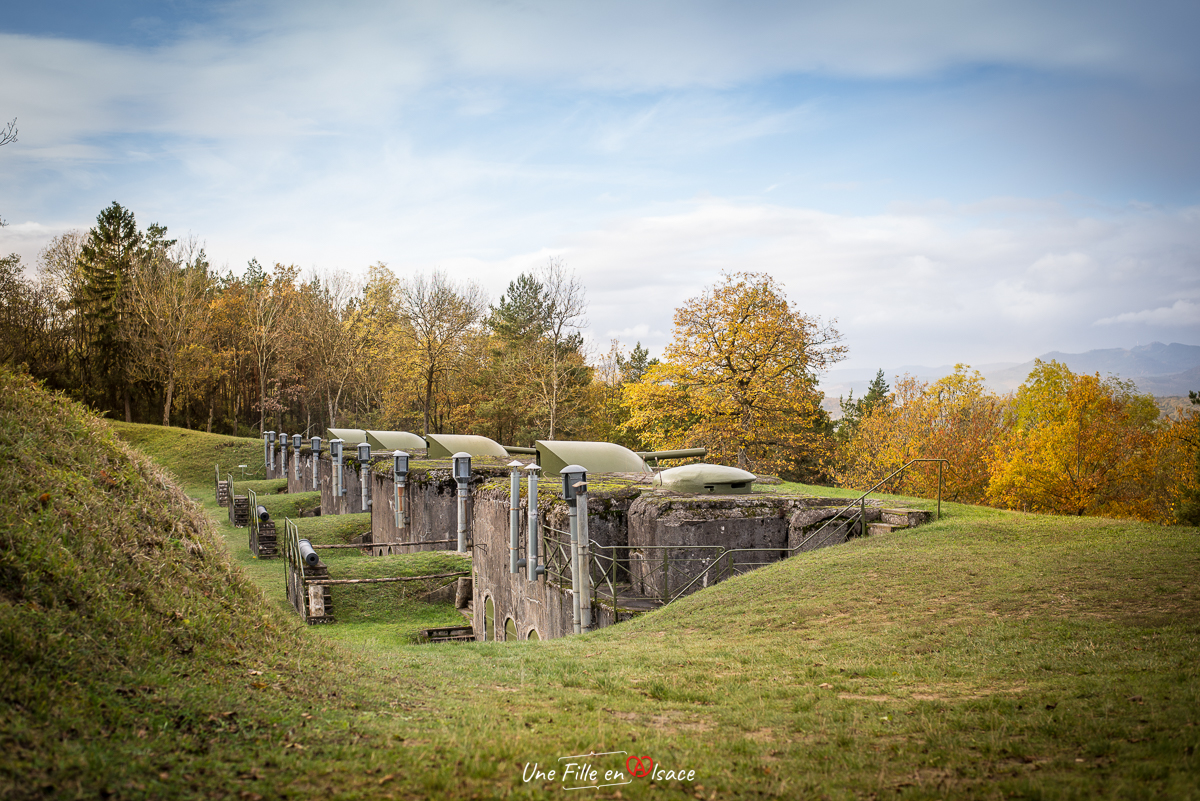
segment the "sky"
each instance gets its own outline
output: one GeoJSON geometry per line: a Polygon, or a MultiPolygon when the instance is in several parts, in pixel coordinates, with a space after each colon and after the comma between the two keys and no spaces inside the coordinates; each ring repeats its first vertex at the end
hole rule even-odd
{"type": "Polygon", "coordinates": [[[572,2],[566,0],[340,3],[246,1],[56,2],[6,4],[0,28],[0,125],[16,118],[18,140],[0,149],[0,253],[18,252],[32,271],[46,242],[66,230],[90,228],[100,210],[115,200],[149,223],[202,240],[215,267],[240,273],[249,259],[361,274],[380,261],[402,276],[439,269],[498,295],[521,273],[560,257],[588,287],[588,335],[598,352],[616,337],[627,350],[639,341],[658,354],[671,338],[673,309],[734,270],[774,275],[799,310],[836,326],[848,350],[845,368],[1022,362],[1049,351],[1077,352],[1161,341],[1200,344],[1200,29],[1200,3],[857,0],[834,2],[572,2]]]}

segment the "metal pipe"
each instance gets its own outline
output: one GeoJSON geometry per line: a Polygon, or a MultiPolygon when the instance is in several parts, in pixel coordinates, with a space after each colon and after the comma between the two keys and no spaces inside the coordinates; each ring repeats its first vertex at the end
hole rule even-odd
{"type": "Polygon", "coordinates": [[[370,467],[371,447],[369,443],[364,442],[357,445],[357,454],[359,465],[360,493],[360,505],[362,513],[370,511],[372,503],[371,498],[371,471],[370,467]]]}
{"type": "Polygon", "coordinates": [[[459,553],[467,553],[467,522],[466,518],[467,512],[467,506],[468,486],[464,483],[460,483],[458,488],[457,497],[457,510],[458,514],[457,529],[457,549],[459,553]]]}
{"type": "Polygon", "coordinates": [[[537,474],[540,467],[535,463],[531,463],[524,468],[528,476],[528,513],[527,556],[526,561],[527,575],[528,581],[537,581],[540,575],[544,575],[545,567],[538,564],[538,478],[537,474]]]}
{"type": "Polygon", "coordinates": [[[576,500],[571,498],[568,502],[570,545],[572,594],[573,631],[579,635],[582,631],[581,620],[581,605],[580,601],[581,589],[579,562],[578,515],[576,500]]]}
{"type": "Polygon", "coordinates": [[[684,449],[654,452],[637,452],[638,456],[645,460],[652,459],[674,459],[698,457],[703,457],[707,455],[707,448],[692,448],[690,449],[684,449]]]}
{"type": "Polygon", "coordinates": [[[579,603],[582,614],[581,621],[581,633],[588,633],[592,625],[592,598],[587,497],[587,484],[582,482],[577,486],[578,494],[576,499],[578,523],[580,591],[581,595],[579,603]]]}
{"type": "Polygon", "coordinates": [[[510,471],[510,574],[518,574],[519,527],[520,475],[521,463],[515,460],[509,463],[510,471]]]}
{"type": "Polygon", "coordinates": [[[536,448],[511,446],[501,446],[510,454],[532,455],[536,456],[537,452],[536,448]]]}
{"type": "Polygon", "coordinates": [[[394,492],[395,524],[398,530],[402,533],[405,526],[404,494],[405,496],[405,479],[397,476],[394,480],[394,492]]]}
{"type": "Polygon", "coordinates": [[[269,513],[266,508],[262,505],[257,505],[256,510],[257,515],[259,520],[263,522],[269,521],[270,517],[269,513]]]}

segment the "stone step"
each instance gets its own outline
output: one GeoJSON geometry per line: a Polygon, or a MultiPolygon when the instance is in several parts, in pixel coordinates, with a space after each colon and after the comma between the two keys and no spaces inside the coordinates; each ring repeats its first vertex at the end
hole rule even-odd
{"type": "Polygon", "coordinates": [[[881,523],[869,523],[867,528],[868,536],[874,536],[886,534],[909,528],[907,525],[899,525],[879,522],[881,523]]]}
{"type": "Polygon", "coordinates": [[[931,512],[923,510],[900,508],[886,508],[882,510],[882,522],[896,526],[906,527],[917,526],[930,522],[933,516],[931,512]]]}

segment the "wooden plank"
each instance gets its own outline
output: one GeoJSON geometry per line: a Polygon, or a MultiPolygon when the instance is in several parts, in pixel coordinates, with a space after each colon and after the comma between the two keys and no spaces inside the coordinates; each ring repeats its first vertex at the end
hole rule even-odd
{"type": "Polygon", "coordinates": [[[409,577],[394,577],[359,579],[314,579],[307,582],[310,588],[316,586],[346,585],[357,584],[383,583],[413,581],[466,576],[470,575],[470,571],[461,571],[452,573],[409,577]]]}
{"type": "Polygon", "coordinates": [[[310,583],[308,588],[309,614],[310,617],[325,617],[324,592],[322,587],[318,586],[314,586],[310,583]]]}

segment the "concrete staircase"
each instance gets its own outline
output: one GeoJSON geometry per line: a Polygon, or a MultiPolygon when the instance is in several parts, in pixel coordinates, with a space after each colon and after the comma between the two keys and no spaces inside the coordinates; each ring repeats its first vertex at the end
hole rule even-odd
{"type": "Polygon", "coordinates": [[[868,522],[867,531],[871,536],[889,533],[928,523],[934,517],[930,511],[902,508],[881,508],[881,519],[877,522],[868,522]]]}

